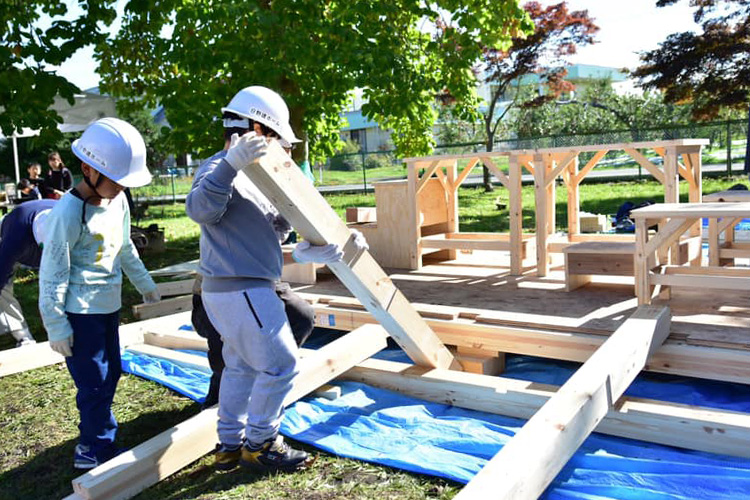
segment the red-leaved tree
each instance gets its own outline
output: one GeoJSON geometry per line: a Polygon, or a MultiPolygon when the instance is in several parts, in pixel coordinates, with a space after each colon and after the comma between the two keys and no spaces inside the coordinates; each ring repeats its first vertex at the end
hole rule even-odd
{"type": "MultiPolygon", "coordinates": [[[[486,137],[486,151],[492,151],[494,140],[501,122],[510,110],[519,106],[538,106],[559,97],[561,93],[574,90],[573,84],[565,80],[567,73],[565,66],[569,64],[569,57],[577,52],[577,47],[594,43],[594,36],[599,28],[589,16],[587,11],[569,11],[566,2],[544,7],[538,2],[533,1],[523,5],[535,25],[534,32],[526,37],[514,37],[509,50],[485,49],[483,58],[485,82],[491,89],[483,119],[486,137]],[[546,92],[530,100],[521,102],[520,79],[528,74],[537,74],[541,84],[546,87],[546,92]],[[497,110],[503,96],[511,99],[502,110],[497,110]]],[[[492,190],[489,172],[485,167],[484,172],[484,186],[487,191],[492,190]]]]}

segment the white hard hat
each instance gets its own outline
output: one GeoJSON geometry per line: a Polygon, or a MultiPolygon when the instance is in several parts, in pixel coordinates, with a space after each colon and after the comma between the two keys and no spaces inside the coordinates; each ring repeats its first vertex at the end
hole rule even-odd
{"type": "Polygon", "coordinates": [[[243,117],[263,124],[279,134],[281,138],[291,143],[302,142],[295,135],[289,123],[290,114],[287,105],[279,94],[268,88],[260,86],[250,86],[241,90],[235,95],[227,106],[222,108],[221,112],[231,112],[243,117]]]}
{"type": "Polygon", "coordinates": [[[81,137],[73,142],[71,149],[79,159],[121,186],[133,188],[143,186],[151,182],[152,177],[146,166],[146,149],[144,141],[139,132],[130,124],[120,119],[108,117],[98,120],[85,129],[81,137]]]}
{"type": "Polygon", "coordinates": [[[35,241],[36,240],[37,244],[42,245],[44,241],[46,233],[46,226],[47,218],[51,212],[52,209],[46,209],[37,213],[34,218],[32,222],[32,230],[35,241]]]}

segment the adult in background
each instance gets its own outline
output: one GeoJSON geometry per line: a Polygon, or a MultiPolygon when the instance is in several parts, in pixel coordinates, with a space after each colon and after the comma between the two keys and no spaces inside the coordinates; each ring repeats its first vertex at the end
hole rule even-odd
{"type": "Polygon", "coordinates": [[[60,199],[63,194],[71,189],[73,184],[73,178],[71,172],[65,166],[58,152],[55,151],[48,154],[48,164],[50,169],[44,183],[45,197],[52,199],[60,199]]]}
{"type": "Polygon", "coordinates": [[[21,307],[13,293],[13,279],[16,266],[20,264],[33,268],[39,268],[42,253],[42,245],[44,238],[44,228],[47,216],[55,204],[55,200],[38,200],[25,203],[17,207],[6,216],[0,220],[0,333],[8,333],[14,337],[18,346],[35,342],[22,313],[21,307]]]}

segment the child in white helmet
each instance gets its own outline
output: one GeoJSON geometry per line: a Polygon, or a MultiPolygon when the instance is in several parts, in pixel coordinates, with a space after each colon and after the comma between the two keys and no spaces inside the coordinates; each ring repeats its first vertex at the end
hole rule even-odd
{"type": "Polygon", "coordinates": [[[64,194],[48,217],[40,271],[39,307],[52,349],[65,356],[67,366],[78,390],[76,400],[80,416],[80,439],[74,451],[74,468],[92,469],[119,453],[114,443],[117,425],[111,406],[121,371],[118,330],[123,270],[148,303],[159,300],[157,289],[130,239],[130,213],[123,189],[146,185],[152,180],[146,165],[146,151],[144,141],[136,129],[126,122],[113,118],[104,118],[90,125],[79,139],[73,142],[72,151],[82,161],[81,168],[84,178],[70,191],[64,194]]]}
{"type": "MultiPolygon", "coordinates": [[[[273,137],[292,143],[299,142],[289,124],[289,111],[283,99],[275,92],[264,87],[254,86],[241,89],[224,109],[225,148],[204,162],[197,171],[185,205],[188,216],[201,225],[200,271],[203,276],[202,301],[211,323],[221,336],[225,366],[222,374],[219,398],[218,446],[215,459],[217,469],[230,469],[238,465],[257,469],[291,471],[299,469],[307,463],[308,455],[287,445],[278,433],[283,411],[283,402],[297,373],[297,348],[282,300],[276,293],[275,284],[280,280],[283,262],[280,243],[291,228],[270,202],[241,171],[264,155],[267,141],[273,137]]],[[[342,254],[336,245],[311,246],[296,256],[300,260],[328,263],[340,259],[342,254]]]]}

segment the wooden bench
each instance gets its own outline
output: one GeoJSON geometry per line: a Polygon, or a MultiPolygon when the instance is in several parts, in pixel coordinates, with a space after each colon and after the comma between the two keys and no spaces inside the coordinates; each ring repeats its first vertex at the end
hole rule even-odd
{"type": "MultiPolygon", "coordinates": [[[[566,246],[563,250],[565,257],[565,273],[566,291],[574,290],[590,282],[592,275],[619,276],[635,276],[635,242],[614,242],[588,241],[566,246]]],[[[696,253],[700,252],[700,237],[682,239],[679,244],[679,253],[676,264],[682,265],[691,260],[696,253]]],[[[656,258],[652,255],[648,263],[649,270],[656,266],[656,258]]]]}
{"type": "Polygon", "coordinates": [[[566,291],[571,291],[590,282],[592,275],[634,276],[634,263],[635,243],[627,242],[584,242],[570,245],[563,249],[565,260],[565,277],[566,291]]]}

